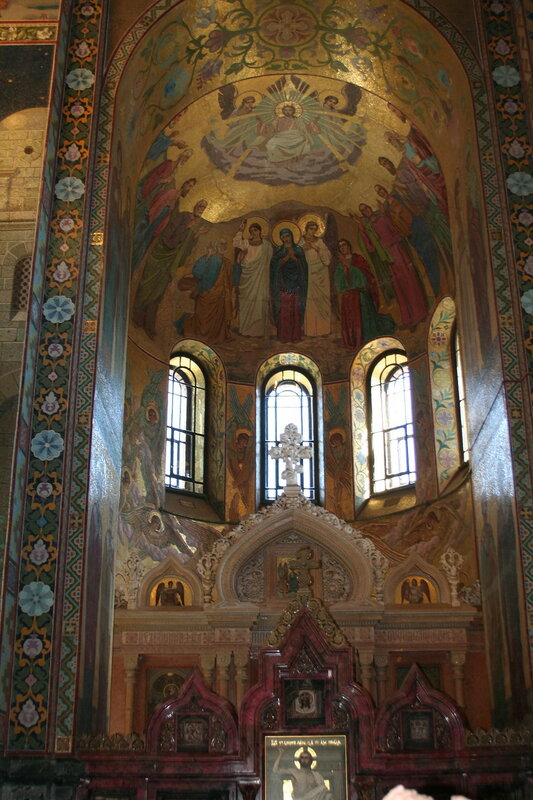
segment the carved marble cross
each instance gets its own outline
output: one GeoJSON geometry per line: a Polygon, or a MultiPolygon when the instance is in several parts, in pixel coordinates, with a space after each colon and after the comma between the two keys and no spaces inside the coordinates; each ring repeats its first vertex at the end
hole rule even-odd
{"type": "Polygon", "coordinates": [[[296,425],[290,423],[285,427],[284,431],[280,436],[280,445],[271,447],[268,452],[269,456],[275,459],[282,459],[285,463],[285,468],[281,474],[281,478],[286,480],[285,495],[290,496],[296,496],[301,493],[301,489],[297,479],[297,475],[303,472],[303,467],[300,461],[304,458],[312,458],[312,447],[302,445],[302,435],[300,434],[296,425]]]}
{"type": "Polygon", "coordinates": [[[313,593],[311,588],[314,582],[310,570],[319,569],[322,565],[321,560],[314,558],[312,548],[305,546],[298,549],[295,560],[288,562],[288,566],[298,575],[298,587],[297,594],[301,597],[311,597],[313,593]]]}

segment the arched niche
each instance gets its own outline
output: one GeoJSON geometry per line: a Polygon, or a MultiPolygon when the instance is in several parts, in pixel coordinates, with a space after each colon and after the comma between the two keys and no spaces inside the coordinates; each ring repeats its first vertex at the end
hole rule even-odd
{"type": "Polygon", "coordinates": [[[466,723],[462,710],[454,704],[450,697],[432,688],[428,683],[418,665],[413,664],[399,691],[387,701],[378,714],[376,721],[376,739],[380,750],[390,753],[416,750],[420,753],[432,751],[457,751],[464,748],[466,723]]]}
{"type": "Polygon", "coordinates": [[[159,756],[169,756],[183,763],[187,763],[193,758],[196,763],[204,757],[234,754],[238,751],[238,734],[236,714],[231,704],[225,699],[209,690],[199,670],[194,669],[182,687],[178,695],[161,704],[153,713],[147,727],[147,751],[159,756]]]}
{"type": "Polygon", "coordinates": [[[246,525],[237,526],[229,540],[227,549],[217,565],[215,581],[216,590],[215,597],[217,604],[223,606],[233,606],[241,604],[237,592],[237,578],[241,570],[256,554],[273,545],[286,534],[293,532],[299,533],[305,541],[335,555],[341,563],[349,576],[351,592],[344,602],[351,606],[370,604],[374,588],[374,576],[371,561],[374,545],[345,523],[302,498],[300,504],[289,505],[285,508],[279,503],[271,507],[263,514],[254,515],[246,525]]]}
{"type": "Polygon", "coordinates": [[[138,598],[140,607],[148,607],[151,605],[150,600],[154,585],[160,582],[168,576],[180,580],[187,585],[190,591],[191,599],[190,605],[197,606],[202,604],[202,592],[200,582],[196,573],[186,567],[176,558],[172,555],[169,555],[155,567],[144,575],[139,588],[138,598]]]}
{"type": "MultiPolygon", "coordinates": [[[[412,554],[411,556],[389,571],[385,580],[385,604],[395,604],[395,599],[396,591],[398,584],[408,576],[415,574],[430,580],[435,587],[437,592],[437,602],[447,604],[451,602],[451,597],[449,585],[442,573],[423,559],[412,554]]],[[[408,607],[412,608],[412,604],[408,607]]]]}
{"type": "MultiPolygon", "coordinates": [[[[189,82],[176,80],[180,75],[167,67],[174,57],[168,52],[157,62],[148,63],[145,56],[156,42],[162,49],[175,46],[180,58],[186,44],[180,20],[194,16],[193,4],[186,1],[170,8],[154,4],[128,32],[111,60],[103,93],[102,113],[98,135],[92,226],[88,235],[103,235],[107,210],[115,205],[115,217],[107,217],[107,255],[95,258],[95,266],[104,271],[104,308],[126,308],[130,277],[119,255],[131,252],[135,196],[144,158],[152,141],[176,115],[202,95],[215,91],[227,81],[230,62],[224,51],[217,72],[206,82],[194,80],[191,74],[189,82]],[[158,92],[167,94],[160,106],[143,103],[143,93],[155,88],[154,101],[158,92]],[[123,170],[126,154],[129,166],[123,170]],[[165,34],[178,31],[175,38],[165,34]],[[150,118],[149,106],[154,113],[150,118]]],[[[429,34],[434,51],[444,56],[452,67],[453,76],[447,87],[447,104],[458,111],[450,126],[423,114],[422,129],[434,143],[448,175],[462,176],[469,170],[480,195],[479,163],[476,150],[474,108],[467,70],[471,72],[472,86],[476,85],[476,103],[484,107],[483,85],[468,49],[448,24],[446,34],[452,45],[419,12],[400,2],[395,2],[387,8],[387,15],[405,15],[429,34]],[[455,135],[462,143],[455,157],[449,143],[455,135]],[[457,56],[453,45],[463,55],[457,56]]],[[[126,338],[126,324],[111,313],[106,314],[111,326],[102,325],[102,343],[117,342],[116,370],[108,379],[103,368],[96,381],[95,408],[100,412],[110,395],[112,400],[121,397],[121,382],[124,378],[120,350],[126,338]]],[[[356,67],[349,66],[349,80],[355,85],[368,83],[368,89],[383,98],[389,97],[393,87],[379,70],[369,70],[370,80],[356,67]]],[[[94,447],[91,463],[91,482],[99,490],[97,474],[105,459],[99,454],[106,449],[94,447]]],[[[411,97],[393,97],[397,107],[409,115],[414,107],[411,97]]],[[[455,210],[467,208],[466,189],[461,181],[458,199],[451,202],[455,210]]],[[[417,63],[415,72],[435,68],[436,59],[424,58],[417,63]]],[[[339,76],[327,65],[315,71],[335,79],[339,76]]],[[[468,272],[468,243],[463,240],[465,276],[468,272]]],[[[348,10],[352,15],[351,25],[359,16],[359,8],[353,3],[348,10]]],[[[366,498],[355,478],[358,505],[366,498]]],[[[244,79],[262,72],[244,68],[241,74],[244,79]]],[[[389,62],[401,70],[396,51],[389,62]]],[[[483,139],[484,155],[491,155],[490,146],[483,139]]],[[[157,354],[162,363],[166,363],[168,352],[157,354]]],[[[120,421],[120,408],[115,408],[113,418],[120,421]]],[[[200,70],[206,64],[198,59],[194,68],[200,70]]],[[[203,28],[201,34],[210,35],[203,28]]],[[[116,472],[120,474],[118,461],[116,472]]]]}

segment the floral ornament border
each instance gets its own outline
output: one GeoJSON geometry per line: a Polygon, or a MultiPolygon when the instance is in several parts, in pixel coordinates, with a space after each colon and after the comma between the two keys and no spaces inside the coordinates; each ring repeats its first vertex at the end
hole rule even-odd
{"type": "Polygon", "coordinates": [[[456,316],[455,304],[451,298],[444,298],[436,309],[428,335],[428,357],[430,374],[436,463],[439,487],[441,493],[461,463],[459,451],[456,396],[451,348],[452,344],[451,335],[456,316]]]}
{"type": "Polygon", "coordinates": [[[0,22],[0,43],[14,42],[21,43],[52,43],[57,40],[58,32],[58,24],[56,20],[51,20],[41,24],[31,23],[16,23],[0,22]]]}
{"type": "MultiPolygon", "coordinates": [[[[531,477],[531,452],[522,412],[529,405],[533,386],[533,261],[530,254],[533,241],[533,219],[531,212],[533,201],[533,168],[527,115],[528,103],[526,77],[520,66],[531,57],[524,43],[524,53],[518,52],[513,43],[519,40],[517,30],[520,25],[524,34],[528,21],[522,16],[524,9],[507,0],[483,0],[484,26],[497,122],[499,131],[500,159],[504,174],[509,214],[506,223],[510,227],[515,267],[512,277],[519,305],[512,298],[507,308],[500,309],[501,333],[504,358],[516,364],[514,379],[506,382],[518,504],[523,573],[528,616],[533,618],[533,509],[531,477]],[[511,336],[513,307],[516,311],[516,319],[521,316],[523,328],[525,361],[511,336]],[[522,377],[529,374],[529,396],[522,377]]],[[[533,661],[533,639],[531,641],[530,657],[533,661]]]]}
{"type": "Polygon", "coordinates": [[[145,67],[138,72],[136,95],[137,109],[131,121],[130,136],[141,126],[143,130],[150,118],[152,131],[161,126],[164,111],[173,106],[185,95],[195,79],[199,90],[222,72],[231,79],[243,72],[307,72],[314,69],[328,70],[342,80],[357,71],[364,77],[379,73],[391,98],[409,103],[414,116],[433,124],[445,123],[450,117],[449,91],[452,85],[444,62],[439,63],[433,45],[413,19],[399,14],[382,24],[377,10],[371,8],[364,13],[367,19],[355,18],[352,11],[332,1],[320,12],[311,0],[288,4],[275,0],[256,0],[254,14],[242,0],[225,0],[229,10],[219,11],[212,2],[208,9],[197,9],[194,21],[180,17],[177,23],[187,41],[183,48],[176,43],[176,22],[170,21],[157,38],[148,41],[142,52],[145,67]],[[415,68],[425,59],[431,61],[433,74],[422,74],[415,68]],[[143,88],[149,75],[162,66],[166,67],[158,80],[143,88]],[[303,43],[290,45],[291,30],[295,39],[300,35],[303,43]]]}
{"type": "Polygon", "coordinates": [[[9,750],[46,751],[49,732],[48,705],[53,682],[59,682],[56,725],[57,739],[67,740],[70,748],[74,719],[74,693],[79,645],[78,626],[83,538],[71,531],[60,533],[64,508],[70,496],[70,517],[79,523],[83,521],[85,492],[79,498],[76,512],[71,484],[62,476],[65,469],[66,446],[71,440],[68,412],[71,405],[71,373],[75,363],[74,356],[85,344],[79,334],[78,307],[83,296],[81,268],[83,223],[86,200],[86,185],[94,88],[98,66],[96,43],[101,23],[101,0],[90,0],[65,9],[60,26],[64,35],[58,45],[58,61],[65,64],[65,87],[56,86],[51,113],[52,126],[59,130],[62,141],[54,160],[49,149],[45,166],[43,211],[39,223],[36,267],[44,263],[44,284],[37,278],[33,289],[39,291],[38,302],[31,305],[37,353],[35,386],[32,407],[26,410],[30,448],[26,509],[17,509],[21,519],[25,513],[25,539],[22,543],[15,653],[24,654],[15,662],[12,691],[14,699],[10,714],[9,750]],[[51,639],[53,629],[60,630],[63,626],[60,660],[51,672],[51,639]],[[69,13],[73,18],[70,49],[66,52],[69,13]],[[41,236],[48,228],[52,232],[45,252],[41,236]],[[63,109],[53,104],[58,97],[63,97],[63,109]],[[54,604],[54,596],[61,596],[62,604],[54,604]],[[58,557],[67,569],[60,572],[58,557]],[[33,630],[38,623],[39,633],[33,630]]]}

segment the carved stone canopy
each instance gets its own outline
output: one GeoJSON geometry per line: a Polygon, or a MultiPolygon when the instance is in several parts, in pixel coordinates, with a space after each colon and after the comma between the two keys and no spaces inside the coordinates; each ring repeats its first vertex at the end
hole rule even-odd
{"type": "MultiPolygon", "coordinates": [[[[271,506],[248,517],[214,545],[211,551],[201,558],[198,567],[204,583],[204,602],[215,602],[223,606],[237,606],[240,602],[238,588],[241,574],[241,589],[243,569],[281,537],[291,532],[298,534],[312,547],[317,546],[317,552],[325,552],[334,556],[345,572],[346,583],[350,588],[350,595],[341,599],[353,604],[365,605],[376,601],[383,602],[383,580],[389,563],[372,542],[347,523],[301,496],[294,498],[281,497],[271,506]]],[[[254,602],[261,603],[260,596],[254,602]]]]}

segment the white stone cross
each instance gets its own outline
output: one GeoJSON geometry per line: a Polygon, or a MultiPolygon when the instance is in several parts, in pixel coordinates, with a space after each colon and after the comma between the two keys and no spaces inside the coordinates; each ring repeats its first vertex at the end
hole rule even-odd
{"type": "Polygon", "coordinates": [[[280,445],[271,447],[268,452],[269,456],[275,459],[282,459],[285,463],[285,468],[281,474],[281,478],[286,480],[285,493],[286,496],[296,496],[301,493],[301,489],[297,479],[297,475],[303,472],[303,465],[299,462],[304,458],[312,458],[313,447],[301,445],[302,437],[296,425],[290,423],[285,427],[284,431],[280,436],[280,445]]]}

